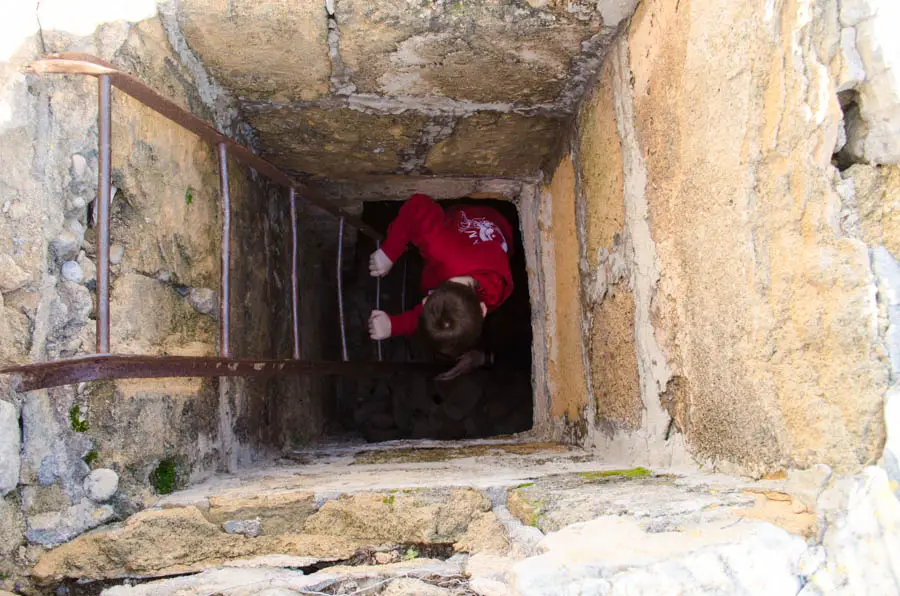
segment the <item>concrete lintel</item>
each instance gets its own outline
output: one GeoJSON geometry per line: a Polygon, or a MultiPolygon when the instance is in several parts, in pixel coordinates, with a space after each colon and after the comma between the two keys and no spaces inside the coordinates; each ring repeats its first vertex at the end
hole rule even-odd
{"type": "Polygon", "coordinates": [[[404,200],[416,193],[424,193],[437,200],[467,197],[487,199],[516,200],[522,191],[523,180],[511,178],[483,177],[416,177],[396,175],[391,177],[386,175],[347,180],[325,181],[309,184],[322,196],[339,204],[360,201],[404,200]]]}

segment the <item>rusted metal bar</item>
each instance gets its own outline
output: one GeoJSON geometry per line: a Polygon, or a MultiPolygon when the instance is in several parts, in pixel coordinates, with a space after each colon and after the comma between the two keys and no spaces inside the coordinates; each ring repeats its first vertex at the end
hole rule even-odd
{"type": "Polygon", "coordinates": [[[43,59],[32,62],[26,67],[27,71],[39,74],[74,74],[94,76],[107,76],[114,86],[165,117],[214,145],[225,144],[230,155],[239,162],[254,169],[280,185],[295,188],[305,200],[336,217],[345,217],[348,223],[374,239],[383,239],[383,234],[341,209],[309,187],[289,175],[270,162],[260,157],[215,129],[204,121],[170,100],[162,96],[137,78],[119,70],[111,64],[89,54],[72,52],[66,53],[50,54],[43,59]]]}
{"type": "Polygon", "coordinates": [[[219,302],[219,355],[226,358],[231,356],[230,339],[230,273],[231,251],[231,210],[227,160],[228,156],[226,144],[221,142],[217,147],[218,151],[219,175],[222,210],[221,270],[221,278],[219,302]]]}
{"type": "Polygon", "coordinates": [[[100,354],[110,353],[110,269],[109,265],[110,245],[111,157],[111,83],[109,75],[101,75],[98,80],[98,195],[96,208],[98,217],[97,238],[97,277],[96,352],[100,354]]]}
{"type": "Polygon", "coordinates": [[[349,361],[346,338],[343,296],[342,268],[343,250],[344,217],[340,218],[338,236],[336,274],[340,329],[342,354],[342,358],[344,362],[349,361]]]}
{"type": "MultiPolygon", "coordinates": [[[[376,310],[381,310],[381,283],[382,279],[379,275],[376,279],[376,310]]],[[[377,355],[378,361],[383,361],[382,341],[378,339],[377,344],[377,355]]],[[[380,249],[381,243],[380,241],[376,241],[377,249],[380,249]]]]}
{"type": "Polygon", "coordinates": [[[293,359],[300,359],[299,311],[298,261],[298,235],[295,190],[292,186],[289,190],[289,199],[291,215],[291,237],[292,241],[291,248],[292,252],[291,259],[291,297],[292,321],[293,359]]]}
{"type": "Polygon", "coordinates": [[[289,376],[293,375],[314,376],[358,376],[403,373],[416,373],[437,374],[448,367],[429,362],[351,362],[254,359],[233,359],[213,357],[161,356],[97,354],[69,358],[50,362],[10,367],[0,370],[0,374],[13,375],[13,387],[18,391],[27,391],[75,383],[107,379],[140,378],[255,376],[289,376]]]}

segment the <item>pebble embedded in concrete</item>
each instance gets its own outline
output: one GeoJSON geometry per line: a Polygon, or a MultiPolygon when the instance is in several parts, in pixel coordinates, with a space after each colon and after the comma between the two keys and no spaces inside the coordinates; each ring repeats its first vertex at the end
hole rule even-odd
{"type": "Polygon", "coordinates": [[[93,471],[86,477],[83,486],[86,493],[91,500],[98,503],[106,502],[117,492],[119,479],[117,473],[111,469],[101,468],[93,471]]]}
{"type": "Polygon", "coordinates": [[[218,305],[218,299],[215,291],[208,288],[191,288],[188,296],[188,300],[192,307],[200,313],[213,316],[217,313],[218,305]]]}
{"type": "Polygon", "coordinates": [[[77,257],[81,244],[81,239],[75,233],[70,230],[65,230],[50,242],[50,250],[58,263],[69,261],[77,257]]]}
{"type": "Polygon", "coordinates": [[[87,164],[86,159],[82,155],[78,154],[73,154],[71,159],[72,165],[72,173],[75,179],[81,179],[84,175],[86,170],[87,164]]]}
{"type": "Polygon", "coordinates": [[[75,261],[66,261],[61,268],[61,275],[63,280],[81,284],[84,280],[84,273],[80,265],[75,261]]]}
{"type": "Polygon", "coordinates": [[[226,533],[231,534],[239,534],[250,537],[258,537],[261,531],[261,522],[258,518],[253,520],[230,520],[223,523],[223,528],[226,533]]]}

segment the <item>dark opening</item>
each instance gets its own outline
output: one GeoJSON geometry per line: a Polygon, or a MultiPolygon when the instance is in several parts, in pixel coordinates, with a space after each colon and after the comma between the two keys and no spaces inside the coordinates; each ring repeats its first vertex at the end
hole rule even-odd
{"type": "MultiPolygon", "coordinates": [[[[511,297],[485,320],[484,344],[496,357],[495,365],[448,382],[436,382],[430,375],[406,373],[375,379],[339,379],[336,388],[336,417],[342,431],[361,435],[370,442],[407,438],[448,440],[497,436],[528,430],[532,425],[533,400],[531,382],[531,312],[524,252],[515,205],[500,200],[476,200],[496,209],[509,220],[515,231],[511,264],[515,289],[511,297]]],[[[351,260],[349,256],[344,272],[344,289],[348,347],[351,360],[373,360],[377,358],[377,346],[367,336],[367,318],[376,301],[376,281],[368,275],[368,257],[376,247],[374,241],[360,234],[351,260]]],[[[410,307],[422,299],[419,287],[423,263],[418,251],[412,248],[394,267],[390,274],[382,279],[381,309],[394,314],[410,307]]],[[[382,343],[383,357],[386,361],[434,361],[435,357],[419,337],[393,338],[382,343]]],[[[366,202],[362,218],[376,229],[385,230],[399,212],[402,201],[366,202]]],[[[476,198],[441,202],[444,207],[457,203],[472,203],[476,198]]]]}

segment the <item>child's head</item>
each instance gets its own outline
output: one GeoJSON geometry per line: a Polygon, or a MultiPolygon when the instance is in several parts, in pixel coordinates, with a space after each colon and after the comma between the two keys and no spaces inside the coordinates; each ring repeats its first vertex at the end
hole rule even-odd
{"type": "Polygon", "coordinates": [[[445,281],[425,299],[420,320],[420,327],[433,348],[441,355],[455,359],[459,357],[476,346],[482,332],[485,310],[476,292],[471,286],[453,281],[445,281]]]}

